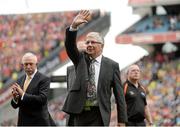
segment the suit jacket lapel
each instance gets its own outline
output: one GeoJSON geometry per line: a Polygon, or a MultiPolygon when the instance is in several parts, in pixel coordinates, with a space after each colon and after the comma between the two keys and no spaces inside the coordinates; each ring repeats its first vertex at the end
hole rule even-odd
{"type": "Polygon", "coordinates": [[[17,82],[23,90],[24,83],[26,78],[26,75],[25,75],[21,77],[20,80],[17,81],[17,82]]]}
{"type": "Polygon", "coordinates": [[[101,62],[99,75],[98,84],[98,89],[101,89],[101,83],[102,85],[101,81],[106,80],[104,79],[103,78],[106,73],[105,74],[106,66],[105,59],[103,55],[102,58],[101,62]]]}
{"type": "Polygon", "coordinates": [[[35,86],[38,80],[39,74],[37,71],[30,83],[29,86],[28,86],[26,91],[27,91],[31,90],[32,86],[35,86]]]}

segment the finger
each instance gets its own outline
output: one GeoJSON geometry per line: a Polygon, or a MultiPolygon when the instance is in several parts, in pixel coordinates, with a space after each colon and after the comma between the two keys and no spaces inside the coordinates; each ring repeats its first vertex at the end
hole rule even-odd
{"type": "Polygon", "coordinates": [[[19,84],[18,86],[17,82],[15,86],[17,87],[15,88],[21,88],[19,84]]]}
{"type": "Polygon", "coordinates": [[[14,88],[14,86],[11,86],[11,90],[15,89],[14,88]]]}
{"type": "Polygon", "coordinates": [[[11,87],[12,89],[17,85],[14,84],[13,83],[11,87]]]}
{"type": "Polygon", "coordinates": [[[88,10],[83,10],[83,13],[81,14],[86,15],[91,12],[88,10]]]}
{"type": "Polygon", "coordinates": [[[88,10],[82,10],[80,13],[81,17],[82,15],[84,19],[85,18],[90,14],[90,11],[88,10]]]}
{"type": "Polygon", "coordinates": [[[83,20],[81,23],[81,24],[85,23],[89,23],[88,22],[87,20],[83,20]]]}
{"type": "Polygon", "coordinates": [[[89,10],[88,10],[84,10],[83,15],[85,16],[91,13],[90,12],[89,10]]]}
{"type": "Polygon", "coordinates": [[[16,90],[14,87],[12,90],[13,94],[16,90]]]}
{"type": "Polygon", "coordinates": [[[89,20],[89,18],[91,14],[89,13],[87,14],[86,14],[84,18],[87,20],[89,20]]]}
{"type": "Polygon", "coordinates": [[[83,15],[83,14],[85,10],[82,10],[78,13],[81,15],[83,15]]]}
{"type": "Polygon", "coordinates": [[[16,91],[16,86],[14,86],[13,91],[16,91]]]}
{"type": "Polygon", "coordinates": [[[16,84],[13,84],[12,89],[15,90],[17,86],[16,84]]]}
{"type": "Polygon", "coordinates": [[[16,83],[15,84],[16,86],[20,86],[16,83]]]}
{"type": "Polygon", "coordinates": [[[14,91],[18,91],[19,89],[19,87],[17,86],[15,86],[14,91]]]}
{"type": "Polygon", "coordinates": [[[18,93],[22,90],[20,86],[18,86],[20,85],[16,86],[16,90],[18,93]]]}

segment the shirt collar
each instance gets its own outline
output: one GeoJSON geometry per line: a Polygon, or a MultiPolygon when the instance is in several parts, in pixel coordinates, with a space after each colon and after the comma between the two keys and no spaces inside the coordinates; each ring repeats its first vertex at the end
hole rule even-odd
{"type": "MultiPolygon", "coordinates": [[[[32,79],[36,73],[37,72],[37,68],[31,76],[30,75],[31,79],[32,79]]],[[[26,73],[26,78],[28,76],[26,73]]]]}
{"type": "Polygon", "coordinates": [[[95,61],[96,59],[96,62],[101,63],[102,55],[102,53],[100,56],[96,57],[95,61]]]}
{"type": "MultiPolygon", "coordinates": [[[[136,87],[133,83],[128,80],[127,81],[128,83],[134,87],[136,87]]],[[[140,85],[138,82],[138,89],[140,85]]]]}

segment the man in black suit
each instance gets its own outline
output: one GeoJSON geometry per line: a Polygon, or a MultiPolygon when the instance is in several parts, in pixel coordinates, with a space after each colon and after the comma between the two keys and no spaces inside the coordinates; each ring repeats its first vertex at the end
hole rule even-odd
{"type": "Polygon", "coordinates": [[[83,10],[75,17],[70,27],[71,28],[67,28],[66,33],[65,47],[68,55],[74,64],[76,75],[75,81],[70,89],[67,97],[63,107],[63,111],[71,115],[73,115],[74,119],[74,125],[77,126],[108,126],[110,122],[111,110],[111,104],[110,100],[112,93],[112,87],[116,99],[117,107],[118,125],[124,126],[127,121],[127,115],[126,111],[125,100],[121,83],[120,76],[119,64],[116,62],[108,58],[103,56],[102,53],[104,45],[104,41],[100,34],[96,32],[91,32],[87,34],[85,43],[87,48],[83,51],[79,51],[76,44],[76,40],[77,30],[80,25],[87,22],[90,15],[90,12],[87,10],[83,10]]]}
{"type": "Polygon", "coordinates": [[[13,98],[11,102],[12,107],[16,109],[17,108],[19,107],[18,120],[17,126],[55,126],[55,124],[50,115],[48,111],[47,103],[47,99],[50,83],[50,78],[47,77],[39,72],[38,73],[37,66],[37,58],[34,54],[29,52],[24,55],[22,59],[22,65],[26,74],[19,78],[16,83],[12,84],[12,92],[13,98]]]}

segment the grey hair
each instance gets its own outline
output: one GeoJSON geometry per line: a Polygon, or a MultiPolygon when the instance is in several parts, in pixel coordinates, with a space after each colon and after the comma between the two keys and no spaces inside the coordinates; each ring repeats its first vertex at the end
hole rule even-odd
{"type": "Polygon", "coordinates": [[[30,57],[32,57],[35,61],[35,63],[37,63],[37,59],[36,55],[30,52],[27,52],[27,54],[26,52],[22,58],[22,63],[24,63],[24,59],[30,57]]]}
{"type": "Polygon", "coordinates": [[[95,41],[101,42],[99,43],[104,44],[104,38],[99,34],[101,33],[95,32],[92,32],[88,33],[86,37],[91,37],[95,39],[97,40],[95,41]]]}

